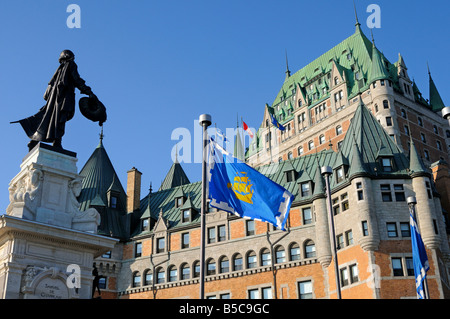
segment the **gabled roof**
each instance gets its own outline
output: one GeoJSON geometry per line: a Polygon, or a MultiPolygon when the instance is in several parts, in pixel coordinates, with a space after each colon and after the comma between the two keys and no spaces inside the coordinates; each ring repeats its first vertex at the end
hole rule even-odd
{"type": "MultiPolygon", "coordinates": [[[[144,213],[148,217],[158,220],[161,211],[165,221],[169,228],[183,227],[192,224],[199,223],[200,214],[196,214],[192,216],[192,221],[188,223],[181,223],[181,216],[184,205],[181,207],[175,207],[175,200],[182,190],[183,194],[186,194],[188,199],[184,204],[192,207],[189,208],[201,208],[201,182],[196,182],[183,185],[168,189],[161,190],[151,193],[142,199],[140,205],[140,210],[142,215],[138,217],[141,218],[144,213]]],[[[135,236],[140,234],[140,228],[138,227],[132,231],[131,236],[135,236]]]]}
{"type": "Polygon", "coordinates": [[[331,71],[334,62],[342,74],[347,73],[346,78],[348,82],[349,96],[351,97],[357,94],[360,90],[355,80],[351,66],[357,61],[358,62],[359,70],[366,79],[369,72],[369,69],[372,65],[371,61],[372,57],[372,43],[359,28],[356,28],[356,32],[352,35],[298,71],[285,80],[282,87],[272,105],[274,106],[281,102],[281,96],[288,99],[292,94],[292,90],[298,83],[302,88],[310,80],[319,75],[324,75],[331,71]]]}

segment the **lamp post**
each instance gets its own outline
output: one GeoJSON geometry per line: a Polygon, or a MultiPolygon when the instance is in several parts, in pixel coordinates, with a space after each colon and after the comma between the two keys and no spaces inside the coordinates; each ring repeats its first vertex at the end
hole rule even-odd
{"type": "Polygon", "coordinates": [[[340,276],[339,271],[337,252],[336,240],[334,224],[334,217],[332,207],[331,197],[330,180],[330,176],[332,173],[332,168],[328,166],[321,167],[321,173],[323,177],[324,175],[325,180],[327,196],[327,205],[329,217],[330,239],[332,244],[334,264],[337,295],[338,299],[341,299],[340,276]]]}
{"type": "Polygon", "coordinates": [[[202,150],[203,154],[202,159],[202,190],[201,213],[201,235],[200,258],[200,299],[204,299],[204,293],[205,271],[205,224],[206,202],[206,180],[207,174],[206,170],[207,152],[207,127],[211,125],[211,116],[208,114],[202,114],[199,118],[199,123],[203,128],[203,132],[202,136],[203,140],[203,146],[202,150]]]}
{"type": "Polygon", "coordinates": [[[449,126],[450,124],[450,106],[448,106],[444,108],[441,111],[442,117],[447,120],[449,121],[449,126]]]}
{"type": "MultiPolygon", "coordinates": [[[[413,217],[414,221],[417,223],[416,213],[415,210],[415,206],[417,203],[416,198],[413,196],[411,196],[407,198],[407,202],[409,209],[410,213],[413,217]]],[[[429,294],[427,282],[427,278],[425,276],[423,283],[424,297],[425,299],[429,299],[429,294]]],[[[417,231],[419,234],[420,236],[419,230],[417,225],[417,231]]],[[[412,233],[411,236],[413,235],[412,233]]]]}

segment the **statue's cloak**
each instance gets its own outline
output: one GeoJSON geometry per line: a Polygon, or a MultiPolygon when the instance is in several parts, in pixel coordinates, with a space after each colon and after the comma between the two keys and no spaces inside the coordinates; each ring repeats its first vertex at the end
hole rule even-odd
{"type": "Polygon", "coordinates": [[[85,85],[85,81],[79,75],[76,63],[72,60],[62,62],[49,82],[44,98],[47,102],[35,115],[18,121],[21,125],[28,137],[32,140],[46,142],[52,142],[56,139],[61,139],[65,132],[65,123],[73,118],[75,111],[75,88],[79,89],[82,94],[91,94],[91,89],[85,85]]]}

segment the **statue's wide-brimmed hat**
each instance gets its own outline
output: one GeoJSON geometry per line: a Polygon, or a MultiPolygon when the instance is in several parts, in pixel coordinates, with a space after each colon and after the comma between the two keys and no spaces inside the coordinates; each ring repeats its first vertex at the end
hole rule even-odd
{"type": "Polygon", "coordinates": [[[94,122],[98,122],[101,126],[105,122],[107,118],[106,109],[102,102],[95,96],[91,97],[84,97],[79,100],[79,108],[82,115],[94,122]]]}

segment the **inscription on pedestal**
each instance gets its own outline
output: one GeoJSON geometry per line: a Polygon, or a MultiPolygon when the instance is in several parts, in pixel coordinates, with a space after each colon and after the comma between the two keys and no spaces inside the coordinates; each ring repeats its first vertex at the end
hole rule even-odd
{"type": "Polygon", "coordinates": [[[68,299],[69,295],[68,289],[66,285],[62,280],[56,279],[51,279],[50,276],[42,279],[36,287],[34,297],[40,299],[68,299]]]}

